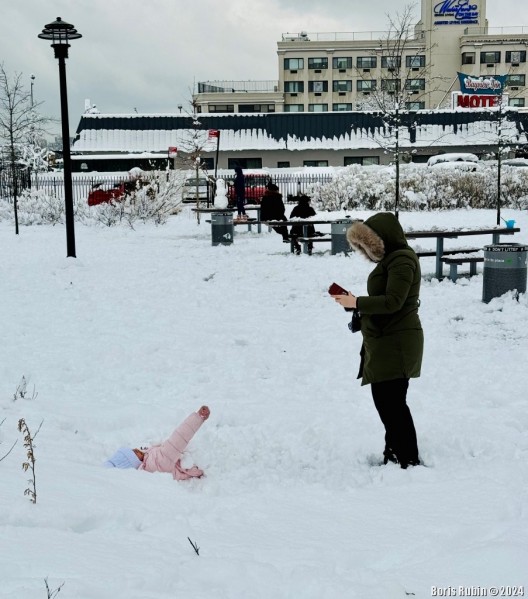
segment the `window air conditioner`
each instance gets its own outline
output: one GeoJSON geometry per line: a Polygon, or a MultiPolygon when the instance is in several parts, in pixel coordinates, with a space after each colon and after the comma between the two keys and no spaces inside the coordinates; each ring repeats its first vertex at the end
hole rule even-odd
{"type": "Polygon", "coordinates": [[[339,94],[337,95],[341,96],[345,96],[346,94],[346,92],[339,92],[339,94]]]}
{"type": "Polygon", "coordinates": [[[517,67],[521,65],[518,63],[512,63],[511,66],[513,67],[517,67]]]}
{"type": "Polygon", "coordinates": [[[346,73],[346,69],[339,69],[339,73],[346,73]]]}
{"type": "Polygon", "coordinates": [[[365,68],[364,67],[363,72],[366,73],[370,72],[370,68],[365,68]]]}
{"type": "Polygon", "coordinates": [[[319,92],[316,92],[315,91],[314,96],[320,96],[323,95],[319,92]]]}
{"type": "Polygon", "coordinates": [[[317,73],[321,73],[322,72],[321,69],[317,69],[313,72],[317,73]]]}
{"type": "Polygon", "coordinates": [[[516,87],[510,87],[511,90],[517,90],[520,88],[516,87]]]}
{"type": "Polygon", "coordinates": [[[412,71],[419,71],[419,68],[418,67],[414,67],[413,66],[412,71]]]}

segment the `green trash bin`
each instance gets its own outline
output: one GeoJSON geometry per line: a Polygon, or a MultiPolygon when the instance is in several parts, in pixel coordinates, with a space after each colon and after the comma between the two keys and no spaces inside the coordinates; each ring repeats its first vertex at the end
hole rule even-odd
{"type": "Polygon", "coordinates": [[[482,302],[489,303],[493,298],[498,297],[509,291],[515,291],[518,293],[522,293],[526,292],[527,282],[527,268],[528,246],[517,243],[500,243],[484,246],[483,292],[482,302]]]}
{"type": "Polygon", "coordinates": [[[229,211],[219,212],[221,211],[211,213],[211,226],[212,244],[213,246],[220,245],[229,245],[233,243],[234,234],[233,213],[229,211]]]}

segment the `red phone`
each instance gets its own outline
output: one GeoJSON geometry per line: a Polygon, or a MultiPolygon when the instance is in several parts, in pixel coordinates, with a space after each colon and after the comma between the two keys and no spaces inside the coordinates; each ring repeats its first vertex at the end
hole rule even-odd
{"type": "Polygon", "coordinates": [[[328,291],[330,295],[347,295],[350,293],[342,287],[336,283],[335,282],[329,287],[328,291]]]}

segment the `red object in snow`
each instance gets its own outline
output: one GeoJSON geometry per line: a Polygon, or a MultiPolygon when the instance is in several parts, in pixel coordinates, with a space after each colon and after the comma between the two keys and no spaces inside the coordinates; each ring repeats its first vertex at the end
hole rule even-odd
{"type": "Polygon", "coordinates": [[[208,132],[208,137],[211,138],[219,138],[220,136],[220,131],[215,129],[210,129],[208,132]]]}
{"type": "Polygon", "coordinates": [[[111,189],[100,189],[98,184],[91,190],[88,196],[88,205],[93,206],[113,201],[118,201],[122,200],[125,194],[125,184],[122,183],[111,189]]]}

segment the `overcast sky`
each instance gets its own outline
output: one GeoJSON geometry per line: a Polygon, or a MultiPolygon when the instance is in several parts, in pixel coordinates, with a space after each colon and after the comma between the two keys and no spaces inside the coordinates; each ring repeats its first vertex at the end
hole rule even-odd
{"type": "MultiPolygon", "coordinates": [[[[41,111],[48,116],[58,117],[60,113],[58,66],[48,42],[37,38],[44,25],[53,21],[59,16],[76,27],[83,37],[73,42],[67,64],[70,128],[73,135],[84,109],[84,99],[89,98],[103,113],[156,112],[176,113],[179,105],[188,106],[194,82],[217,80],[273,80],[278,79],[277,42],[285,32],[342,32],[382,30],[387,26],[387,14],[393,15],[411,3],[406,0],[220,0],[0,0],[2,31],[0,38],[0,59],[8,73],[22,73],[28,90],[34,74],[34,100],[44,102],[41,111]]],[[[528,3],[524,0],[487,0],[487,15],[490,27],[524,25],[528,34],[528,3]]],[[[421,2],[416,2],[414,12],[418,21],[421,2]]]]}

